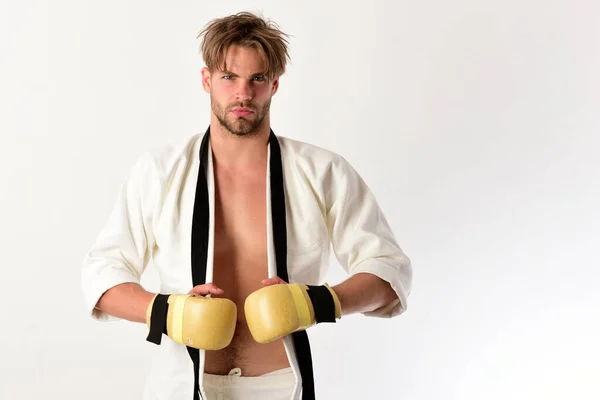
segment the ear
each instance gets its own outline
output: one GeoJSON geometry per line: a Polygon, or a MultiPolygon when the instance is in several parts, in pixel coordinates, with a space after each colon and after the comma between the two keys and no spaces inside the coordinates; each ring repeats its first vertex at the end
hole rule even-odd
{"type": "Polygon", "coordinates": [[[202,76],[202,85],[204,89],[207,93],[210,93],[211,83],[211,74],[210,70],[206,67],[204,67],[201,72],[202,76]]]}
{"type": "Polygon", "coordinates": [[[279,84],[279,77],[275,77],[272,82],[272,95],[275,95],[278,90],[279,84]]]}

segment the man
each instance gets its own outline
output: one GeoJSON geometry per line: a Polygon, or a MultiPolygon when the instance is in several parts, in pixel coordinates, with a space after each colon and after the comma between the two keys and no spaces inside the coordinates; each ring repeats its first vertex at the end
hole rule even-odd
{"type": "Polygon", "coordinates": [[[136,162],[123,186],[109,219],[83,262],[82,283],[89,314],[98,321],[120,319],[148,324],[148,341],[156,344],[156,358],[146,388],[145,399],[315,399],[312,365],[307,330],[318,323],[331,323],[354,312],[376,317],[394,317],[404,312],[411,286],[412,268],[409,259],[403,254],[371,191],[357,173],[341,156],[316,146],[275,135],[270,124],[270,101],[277,91],[288,57],[286,36],[274,24],[247,12],[211,21],[202,32],[202,54],[207,66],[202,71],[203,88],[210,94],[212,113],[208,130],[185,141],[144,155],[136,162]],[[329,262],[330,247],[350,277],[333,287],[321,281],[329,262]],[[161,281],[160,293],[149,293],[138,283],[150,259],[155,264],[161,281]]]}

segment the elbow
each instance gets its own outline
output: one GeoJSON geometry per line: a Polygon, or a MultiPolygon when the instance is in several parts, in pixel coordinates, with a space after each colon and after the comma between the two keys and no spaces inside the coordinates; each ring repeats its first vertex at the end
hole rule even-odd
{"type": "Polygon", "coordinates": [[[396,291],[392,287],[391,283],[376,275],[370,273],[370,278],[374,281],[371,287],[371,303],[368,310],[364,310],[367,312],[371,312],[371,313],[384,308],[393,303],[397,303],[399,301],[399,297],[396,291]]]}
{"type": "Polygon", "coordinates": [[[381,294],[379,303],[376,308],[384,307],[399,300],[398,294],[396,292],[392,287],[390,283],[380,278],[379,277],[382,288],[379,293],[381,294]]]}

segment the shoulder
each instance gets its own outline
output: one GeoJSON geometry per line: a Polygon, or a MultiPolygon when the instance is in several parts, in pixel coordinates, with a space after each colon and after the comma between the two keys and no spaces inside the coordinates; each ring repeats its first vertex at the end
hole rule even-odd
{"type": "Polygon", "coordinates": [[[168,141],[160,147],[155,147],[148,150],[141,156],[141,160],[145,163],[150,163],[164,179],[168,179],[172,172],[179,169],[182,165],[186,165],[198,160],[198,154],[201,141],[203,137],[203,133],[196,133],[188,136],[182,139],[172,141],[168,141]]]}
{"type": "Polygon", "coordinates": [[[282,157],[289,168],[300,169],[303,175],[323,182],[328,185],[337,180],[343,180],[349,178],[357,178],[361,179],[357,171],[349,161],[341,154],[331,149],[326,148],[310,143],[286,137],[277,136],[282,150],[282,157]]]}
{"type": "Polygon", "coordinates": [[[302,141],[283,136],[278,136],[279,141],[282,151],[282,156],[302,165],[302,161],[313,166],[324,168],[333,168],[345,165],[349,165],[348,161],[340,154],[330,149],[325,148],[312,143],[302,141]]]}

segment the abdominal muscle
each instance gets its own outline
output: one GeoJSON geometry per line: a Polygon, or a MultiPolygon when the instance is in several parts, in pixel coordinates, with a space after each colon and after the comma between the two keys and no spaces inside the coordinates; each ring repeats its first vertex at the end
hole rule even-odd
{"type": "Polygon", "coordinates": [[[224,349],[216,351],[206,351],[205,365],[204,372],[217,375],[226,375],[234,368],[240,368],[243,376],[259,376],[289,366],[289,362],[281,339],[268,344],[259,344],[254,341],[247,329],[247,326],[238,324],[234,337],[230,345],[224,349]]]}

